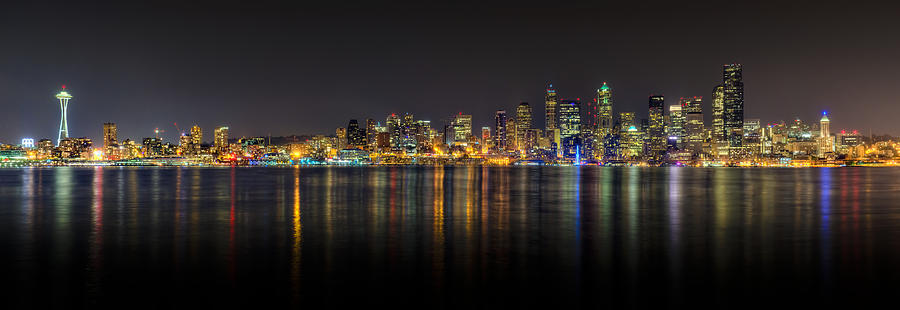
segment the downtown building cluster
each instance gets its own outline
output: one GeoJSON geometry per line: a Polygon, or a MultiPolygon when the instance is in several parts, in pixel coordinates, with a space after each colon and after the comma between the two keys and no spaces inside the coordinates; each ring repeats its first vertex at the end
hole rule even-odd
{"type": "Polygon", "coordinates": [[[348,126],[337,128],[333,143],[322,142],[327,136],[319,136],[315,142],[300,148],[303,155],[319,160],[333,158],[348,161],[369,160],[376,163],[453,162],[470,162],[474,159],[483,163],[640,165],[656,166],[665,165],[708,166],[738,165],[771,166],[798,165],[834,165],[848,160],[891,159],[896,151],[895,144],[888,139],[880,143],[855,131],[832,134],[829,116],[823,112],[815,122],[804,122],[798,118],[789,122],[781,121],[766,123],[744,116],[744,90],[742,64],[725,64],[722,71],[722,83],[713,87],[708,105],[702,96],[680,97],[675,105],[667,105],[663,95],[650,95],[647,100],[647,118],[639,118],[634,111],[615,111],[612,87],[604,83],[590,100],[566,99],[550,83],[544,93],[543,113],[538,113],[531,104],[522,102],[512,110],[501,109],[494,112],[492,126],[482,127],[478,133],[472,126],[472,116],[461,113],[450,118],[437,128],[429,121],[415,119],[412,114],[390,114],[384,124],[373,119],[366,119],[363,126],[356,120],[350,120],[348,126]],[[537,128],[533,123],[536,117],[544,117],[544,128],[537,128]]]}
{"type": "Polygon", "coordinates": [[[204,141],[203,129],[196,125],[179,135],[178,141],[164,142],[156,128],[154,137],[146,137],[139,141],[129,139],[119,140],[117,123],[102,124],[102,146],[95,147],[90,138],[69,138],[67,113],[70,94],[64,89],[55,96],[60,102],[61,120],[57,140],[24,138],[20,145],[0,145],[0,163],[39,165],[100,164],[136,165],[201,165],[392,164],[478,164],[579,165],[583,164],[660,166],[664,165],[707,166],[783,166],[838,165],[866,163],[895,164],[894,159],[900,152],[900,146],[890,137],[861,136],[857,131],[832,132],[829,116],[824,111],[816,122],[805,122],[799,119],[766,123],[744,116],[744,88],[741,64],[723,65],[722,84],[712,87],[710,104],[705,104],[703,96],[680,97],[675,105],[667,105],[663,95],[650,95],[647,100],[647,118],[638,118],[634,111],[615,111],[613,88],[604,83],[590,100],[570,99],[561,96],[551,83],[544,90],[543,113],[524,101],[511,110],[499,109],[492,116],[491,125],[473,129],[473,115],[458,113],[438,124],[415,118],[413,114],[389,114],[383,123],[370,118],[361,122],[355,119],[336,129],[335,134],[285,138],[257,137],[229,139],[229,127],[215,127],[211,142],[204,141]],[[543,116],[545,128],[536,128],[534,121],[543,116]]]}

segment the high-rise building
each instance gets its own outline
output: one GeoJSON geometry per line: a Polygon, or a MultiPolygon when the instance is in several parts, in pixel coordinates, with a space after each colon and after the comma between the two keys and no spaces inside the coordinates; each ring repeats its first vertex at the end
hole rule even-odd
{"type": "Polygon", "coordinates": [[[552,84],[549,84],[546,90],[545,97],[545,127],[547,132],[559,128],[558,124],[559,120],[557,113],[558,105],[559,103],[557,93],[552,84]]]}
{"type": "Polygon", "coordinates": [[[402,135],[401,128],[400,118],[396,114],[392,113],[387,117],[386,122],[386,126],[390,135],[389,143],[392,151],[397,151],[401,150],[402,135]]]}
{"type": "Polygon", "coordinates": [[[103,123],[103,133],[104,153],[107,159],[118,159],[118,155],[117,152],[118,148],[117,131],[117,127],[115,123],[103,123]]]}
{"type": "Polygon", "coordinates": [[[370,150],[374,150],[375,142],[376,142],[377,128],[376,130],[377,124],[374,119],[368,118],[366,121],[366,129],[365,127],[366,135],[366,142],[367,146],[370,150]]]}
{"type": "Polygon", "coordinates": [[[703,146],[705,139],[705,135],[704,120],[702,110],[702,97],[694,97],[690,98],[682,98],[682,111],[685,116],[685,136],[684,141],[686,149],[691,151],[693,157],[697,157],[701,155],[703,151],[703,146]]]}
{"type": "Polygon", "coordinates": [[[830,120],[828,117],[826,112],[823,112],[822,118],[820,120],[820,130],[819,137],[820,141],[819,144],[820,148],[819,155],[824,158],[828,153],[833,153],[835,150],[834,144],[835,139],[832,136],[830,130],[830,120]]]}
{"type": "Polygon", "coordinates": [[[721,142],[725,141],[724,134],[724,88],[721,84],[714,88],[712,95],[712,132],[713,136],[712,138],[713,142],[721,142]]]}
{"type": "Polygon", "coordinates": [[[347,144],[347,128],[343,127],[338,127],[335,131],[335,144],[338,150],[346,148],[347,144]]]}
{"type": "Polygon", "coordinates": [[[677,146],[680,148],[683,142],[684,135],[685,117],[684,112],[681,103],[677,105],[669,105],[669,120],[667,136],[669,142],[674,142],[676,147],[677,146]]]}
{"type": "Polygon", "coordinates": [[[214,132],[214,146],[217,152],[221,154],[227,152],[229,148],[229,127],[222,126],[215,129],[214,132]]]}
{"type": "Polygon", "coordinates": [[[484,126],[481,130],[481,152],[483,153],[487,153],[489,149],[489,145],[491,141],[491,132],[490,127],[486,126],[484,126]]]}
{"type": "Polygon", "coordinates": [[[613,103],[611,97],[611,90],[605,81],[602,86],[597,91],[596,101],[598,104],[597,134],[599,138],[602,138],[613,133],[614,122],[613,119],[613,103]]]}
{"type": "Polygon", "coordinates": [[[195,125],[190,129],[191,135],[190,133],[191,141],[191,148],[192,146],[191,153],[194,155],[199,155],[200,153],[202,142],[202,130],[199,126],[195,125]]]}
{"type": "Polygon", "coordinates": [[[742,147],[744,112],[744,87],[742,79],[742,64],[726,64],[723,70],[723,92],[724,122],[724,134],[730,148],[738,148],[742,147]]]}
{"type": "Polygon", "coordinates": [[[453,120],[452,124],[454,133],[454,142],[461,143],[467,143],[472,135],[472,115],[465,115],[460,112],[453,120]]]}
{"type": "Polygon", "coordinates": [[[580,102],[577,100],[563,100],[559,105],[559,128],[561,141],[562,145],[563,157],[569,159],[574,159],[580,155],[579,153],[581,146],[581,119],[580,102]]]}
{"type": "Polygon", "coordinates": [[[527,142],[526,134],[533,128],[532,121],[532,110],[530,106],[527,102],[521,102],[517,108],[517,120],[516,124],[517,126],[516,131],[517,149],[520,151],[525,151],[531,148],[533,145],[527,142]]]}
{"type": "Polygon", "coordinates": [[[353,148],[357,148],[361,149],[366,147],[366,133],[364,129],[360,128],[357,119],[351,119],[348,124],[347,131],[346,129],[347,137],[347,143],[348,147],[353,148]]]}
{"type": "Polygon", "coordinates": [[[494,147],[497,152],[500,152],[505,150],[507,146],[507,128],[508,122],[507,115],[505,110],[497,110],[495,114],[495,124],[494,143],[494,147]]]}
{"type": "Polygon", "coordinates": [[[758,119],[745,119],[742,130],[743,135],[742,140],[742,146],[745,150],[746,155],[757,156],[762,153],[762,133],[761,121],[758,119]]]}
{"type": "Polygon", "coordinates": [[[72,97],[69,93],[65,91],[66,87],[62,84],[62,90],[55,96],[59,101],[61,112],[61,120],[60,124],[58,137],[57,142],[57,146],[59,146],[62,139],[69,137],[68,133],[67,112],[67,108],[69,101],[72,97]]]}
{"type": "Polygon", "coordinates": [[[161,141],[159,138],[152,137],[148,138],[144,138],[142,143],[143,157],[152,157],[159,156],[163,155],[163,146],[161,141]]]}
{"type": "Polygon", "coordinates": [[[512,152],[518,150],[518,124],[516,118],[510,118],[507,120],[506,133],[507,134],[506,149],[507,151],[512,152]]]}
{"type": "Polygon", "coordinates": [[[664,119],[664,97],[660,95],[651,95],[649,98],[649,116],[647,132],[648,146],[648,159],[655,162],[660,162],[664,159],[666,151],[665,122],[664,119]]]}

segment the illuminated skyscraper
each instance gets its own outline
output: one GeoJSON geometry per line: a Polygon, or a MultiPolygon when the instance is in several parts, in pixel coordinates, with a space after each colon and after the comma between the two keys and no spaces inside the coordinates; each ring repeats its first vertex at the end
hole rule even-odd
{"type": "Polygon", "coordinates": [[[714,88],[712,95],[712,126],[713,142],[719,143],[725,141],[724,136],[724,88],[721,84],[714,88]]]}
{"type": "Polygon", "coordinates": [[[466,115],[459,113],[453,120],[452,124],[454,133],[454,142],[463,143],[467,143],[472,135],[472,115],[466,115]]]}
{"type": "Polygon", "coordinates": [[[55,96],[59,100],[61,111],[61,119],[58,137],[57,142],[57,146],[59,146],[61,140],[68,137],[67,112],[68,101],[73,97],[68,93],[64,90],[66,89],[65,85],[62,85],[62,90],[55,96]]]}
{"type": "Polygon", "coordinates": [[[347,143],[348,147],[353,148],[365,148],[366,143],[365,142],[366,138],[366,134],[364,129],[360,128],[357,119],[351,119],[348,124],[346,131],[347,137],[347,143]]]}
{"type": "Polygon", "coordinates": [[[202,142],[202,136],[203,138],[202,129],[197,125],[193,125],[190,131],[192,152],[195,155],[199,155],[200,153],[202,142]]]}
{"type": "Polygon", "coordinates": [[[558,124],[559,120],[557,113],[558,105],[559,103],[556,90],[554,89],[552,84],[549,84],[546,90],[545,97],[545,127],[547,132],[559,128],[558,124]]]}
{"type": "Polygon", "coordinates": [[[481,130],[481,149],[482,153],[487,153],[488,151],[488,147],[491,141],[491,132],[490,127],[484,126],[481,130]]]}
{"type": "Polygon", "coordinates": [[[834,139],[831,135],[830,130],[830,120],[828,117],[826,112],[823,112],[822,118],[820,120],[820,134],[819,138],[820,140],[819,144],[820,148],[820,156],[824,157],[827,153],[832,153],[835,151],[834,144],[835,146],[834,139]]]}
{"type": "Polygon", "coordinates": [[[683,141],[684,135],[685,115],[681,104],[669,106],[669,122],[667,135],[669,140],[674,142],[680,147],[683,141]]]}
{"type": "Polygon", "coordinates": [[[604,82],[602,86],[597,91],[596,101],[598,104],[598,118],[597,122],[598,138],[602,138],[613,133],[613,128],[614,124],[613,119],[613,103],[611,97],[611,91],[606,82],[604,82]]]}
{"type": "Polygon", "coordinates": [[[397,115],[392,113],[387,117],[386,122],[386,127],[388,128],[388,132],[390,136],[389,142],[390,146],[393,151],[399,151],[401,148],[401,144],[402,140],[400,119],[397,115]]]}
{"type": "Polygon", "coordinates": [[[580,102],[577,100],[565,100],[559,104],[559,128],[563,151],[563,157],[569,159],[574,159],[579,156],[578,152],[581,146],[581,121],[580,102]]]}
{"type": "Polygon", "coordinates": [[[526,138],[527,134],[532,128],[532,110],[530,106],[527,102],[523,102],[518,105],[517,110],[516,135],[517,145],[517,149],[521,151],[529,149],[532,145],[528,143],[526,138]]]}
{"type": "Polygon", "coordinates": [[[694,97],[690,98],[682,98],[682,111],[685,116],[685,133],[684,142],[686,149],[690,150],[693,156],[698,156],[702,154],[705,137],[704,132],[704,122],[702,110],[702,97],[694,97]]]}
{"type": "Polygon", "coordinates": [[[376,128],[377,126],[376,121],[370,118],[366,120],[366,129],[365,127],[366,135],[366,144],[370,150],[374,150],[377,132],[376,128]]]}
{"type": "Polygon", "coordinates": [[[724,118],[724,132],[725,138],[728,142],[728,146],[734,148],[740,148],[742,145],[744,113],[744,87],[742,79],[742,64],[729,64],[724,66],[723,73],[723,96],[724,118]]]}
{"type": "Polygon", "coordinates": [[[648,144],[648,159],[652,161],[659,162],[663,160],[665,156],[666,150],[665,124],[664,119],[664,97],[660,95],[651,95],[649,98],[649,116],[647,132],[648,144]]]}
{"type": "Polygon", "coordinates": [[[216,152],[221,153],[228,151],[229,145],[228,138],[229,140],[229,127],[222,126],[224,127],[219,127],[214,130],[214,145],[216,152]]]}
{"type": "Polygon", "coordinates": [[[199,145],[202,143],[202,130],[199,126],[195,125],[191,128],[190,132],[191,140],[192,144],[199,145]]]}
{"type": "Polygon", "coordinates": [[[504,151],[507,146],[507,128],[508,122],[507,115],[505,110],[497,110],[495,114],[495,124],[494,145],[494,149],[499,152],[504,151]]]}
{"type": "Polygon", "coordinates": [[[116,159],[117,157],[118,142],[117,137],[117,127],[115,123],[103,123],[103,135],[104,151],[107,159],[116,159]]]}

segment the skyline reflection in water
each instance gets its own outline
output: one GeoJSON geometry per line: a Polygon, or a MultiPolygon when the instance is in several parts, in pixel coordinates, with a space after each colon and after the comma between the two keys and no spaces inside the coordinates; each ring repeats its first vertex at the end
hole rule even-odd
{"type": "Polygon", "coordinates": [[[561,167],[185,168],[135,168],[97,167],[0,169],[0,242],[4,249],[0,266],[13,289],[4,292],[4,300],[15,308],[245,306],[275,305],[306,306],[384,305],[397,307],[582,306],[640,306],[645,305],[743,307],[777,301],[801,305],[872,304],[897,293],[900,270],[900,169],[884,168],[796,169],[716,169],[561,167]]]}

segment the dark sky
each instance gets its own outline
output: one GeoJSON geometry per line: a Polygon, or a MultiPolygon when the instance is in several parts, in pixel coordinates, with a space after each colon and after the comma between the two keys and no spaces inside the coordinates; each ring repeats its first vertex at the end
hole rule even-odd
{"type": "Polygon", "coordinates": [[[233,136],[332,133],[351,118],[383,120],[389,112],[411,112],[438,125],[455,112],[473,113],[475,127],[491,124],[494,109],[512,110],[519,101],[532,102],[536,114],[543,113],[543,88],[551,80],[564,98],[588,98],[606,80],[612,88],[615,112],[633,111],[646,116],[648,93],[663,93],[671,105],[681,96],[705,96],[704,110],[708,113],[710,92],[720,82],[723,63],[744,63],[746,118],[761,118],[763,122],[799,117],[812,121],[828,109],[835,132],[843,128],[899,135],[897,88],[900,84],[900,10],[896,4],[793,2],[718,1],[714,4],[671,1],[660,4],[593,3],[452,1],[444,4],[404,3],[359,4],[345,1],[327,1],[311,6],[299,2],[231,1],[202,2],[162,1],[151,4],[19,1],[0,5],[0,142],[17,143],[23,137],[56,138],[60,109],[53,96],[64,83],[73,95],[69,115],[71,135],[99,138],[102,122],[118,122],[120,139],[152,136],[155,126],[165,130],[169,142],[177,135],[173,122],[184,128],[196,123],[203,127],[208,142],[213,126],[230,125],[233,136]]]}

